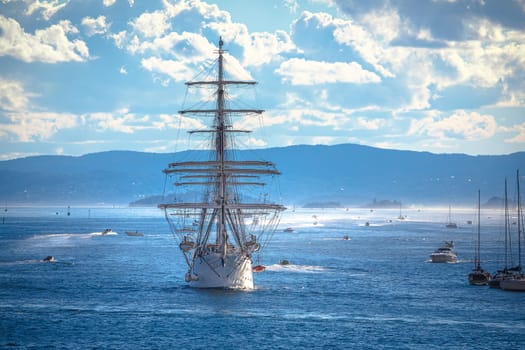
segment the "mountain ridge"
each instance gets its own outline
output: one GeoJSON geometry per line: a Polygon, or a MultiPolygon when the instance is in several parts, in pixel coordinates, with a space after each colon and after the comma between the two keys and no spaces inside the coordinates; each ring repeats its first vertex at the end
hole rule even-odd
{"type": "MultiPolygon", "coordinates": [[[[235,151],[239,159],[253,158],[253,152],[260,158],[274,162],[282,174],[279,180],[284,204],[301,206],[313,202],[339,202],[343,205],[363,205],[374,200],[394,200],[406,204],[469,204],[473,202],[479,188],[484,198],[502,196],[504,179],[508,178],[510,194],[515,186],[516,169],[525,164],[525,152],[518,152],[506,155],[493,155],[439,154],[423,151],[392,150],[353,144],[333,145],[299,145],[261,149],[235,151]]],[[[197,157],[203,152],[191,150],[174,153],[156,153],[116,150],[104,152],[91,153],[80,156],[48,155],[20,158],[0,162],[0,183],[1,199],[7,204],[126,204],[152,196],[162,195],[166,178],[162,171],[170,161],[197,157]]]]}

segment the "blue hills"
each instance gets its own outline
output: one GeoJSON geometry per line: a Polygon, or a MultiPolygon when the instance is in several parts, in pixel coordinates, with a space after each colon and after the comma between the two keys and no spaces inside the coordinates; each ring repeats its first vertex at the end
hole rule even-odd
{"type": "MultiPolygon", "coordinates": [[[[525,176],[525,152],[493,156],[473,156],[462,154],[436,154],[425,152],[390,150],[352,144],[342,144],[330,146],[317,145],[313,146],[302,145],[237,152],[239,159],[249,159],[256,153],[258,159],[271,160],[281,170],[280,185],[282,200],[285,205],[321,205],[361,206],[373,203],[392,203],[434,205],[475,205],[477,190],[481,189],[482,201],[494,201],[493,197],[503,197],[505,177],[509,183],[509,194],[515,193],[516,171],[521,166],[525,176]]],[[[165,177],[162,171],[168,163],[181,158],[190,160],[193,151],[185,151],[173,154],[124,151],[110,151],[79,156],[37,156],[4,161],[0,161],[0,200],[7,205],[41,205],[50,204],[73,205],[88,204],[125,205],[133,202],[153,206],[164,191],[165,177]]]]}

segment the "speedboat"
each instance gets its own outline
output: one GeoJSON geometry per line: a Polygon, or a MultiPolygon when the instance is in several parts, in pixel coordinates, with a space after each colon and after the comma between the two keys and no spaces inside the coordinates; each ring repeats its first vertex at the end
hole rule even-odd
{"type": "Polygon", "coordinates": [[[253,267],[253,272],[262,272],[267,268],[263,265],[257,265],[253,267]]]}
{"type": "Polygon", "coordinates": [[[141,232],[137,231],[126,231],[126,234],[129,236],[143,236],[145,235],[141,232]]]}
{"type": "Polygon", "coordinates": [[[453,251],[454,245],[453,241],[448,242],[446,240],[444,246],[439,248],[434,252],[430,255],[431,261],[431,262],[436,263],[456,263],[458,259],[456,253],[453,251]]]}

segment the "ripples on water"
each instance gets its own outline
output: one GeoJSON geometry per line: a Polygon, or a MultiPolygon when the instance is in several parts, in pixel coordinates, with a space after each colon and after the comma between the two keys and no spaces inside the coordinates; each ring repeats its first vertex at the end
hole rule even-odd
{"type": "MultiPolygon", "coordinates": [[[[269,349],[310,348],[471,349],[520,348],[525,342],[525,294],[468,286],[467,276],[472,267],[475,227],[466,224],[466,220],[475,220],[475,212],[457,213],[458,230],[449,230],[444,227],[447,211],[407,211],[408,220],[398,221],[398,211],[330,210],[299,210],[285,213],[280,229],[263,253],[260,262],[267,266],[266,272],[255,274],[256,290],[248,292],[221,290],[197,290],[187,287],[184,281],[185,266],[181,255],[160,212],[147,209],[73,209],[70,217],[47,208],[11,208],[0,229],[0,348],[186,348],[269,349]],[[427,256],[445,240],[454,240],[460,260],[458,264],[429,264],[427,256]],[[129,237],[124,232],[137,230],[145,233],[145,237],[129,237]],[[49,264],[40,260],[49,254],[58,260],[49,264]],[[104,228],[112,228],[114,235],[100,235],[104,228]],[[291,265],[278,265],[280,259],[288,259],[291,265]],[[282,232],[285,227],[294,227],[294,233],[282,232]]],[[[491,272],[502,267],[502,229],[498,213],[484,217],[482,225],[482,265],[491,272]]]]}

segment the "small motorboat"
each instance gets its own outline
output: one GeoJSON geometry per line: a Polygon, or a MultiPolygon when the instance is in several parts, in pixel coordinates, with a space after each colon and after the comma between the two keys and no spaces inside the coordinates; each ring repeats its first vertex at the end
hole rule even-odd
{"type": "Polygon", "coordinates": [[[54,262],[56,261],[55,257],[50,255],[51,256],[47,256],[41,261],[46,262],[54,262]]]}
{"type": "Polygon", "coordinates": [[[290,233],[294,232],[294,229],[290,227],[289,227],[285,229],[284,228],[284,232],[286,232],[290,233]]]}
{"type": "Polygon", "coordinates": [[[289,260],[285,259],[281,259],[279,262],[279,265],[290,265],[290,264],[289,260]]]}
{"type": "Polygon", "coordinates": [[[456,263],[458,260],[456,253],[453,251],[454,245],[453,241],[447,242],[449,241],[445,241],[445,245],[444,246],[439,248],[434,252],[430,256],[432,264],[433,263],[456,263]]]}
{"type": "Polygon", "coordinates": [[[253,272],[261,272],[265,270],[267,268],[263,265],[257,265],[253,267],[253,272]]]}
{"type": "Polygon", "coordinates": [[[108,228],[106,229],[104,229],[101,233],[102,235],[106,235],[110,233],[112,233],[112,229],[108,228]]]}
{"type": "Polygon", "coordinates": [[[137,231],[126,231],[126,234],[129,236],[144,236],[144,233],[137,231]]]}

